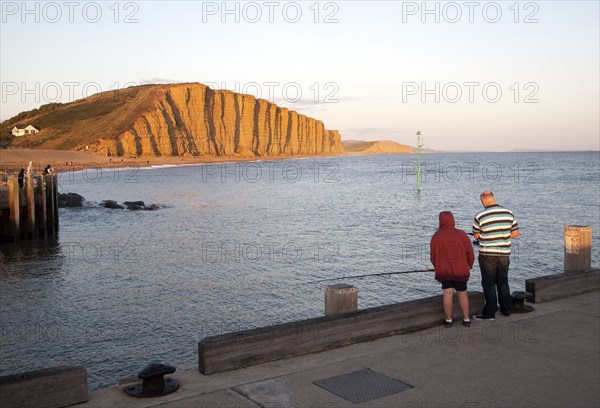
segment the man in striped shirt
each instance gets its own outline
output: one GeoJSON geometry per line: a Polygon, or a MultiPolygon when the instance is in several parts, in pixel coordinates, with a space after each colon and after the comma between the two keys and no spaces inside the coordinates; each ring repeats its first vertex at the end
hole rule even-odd
{"type": "Polygon", "coordinates": [[[472,228],[474,238],[479,240],[479,255],[478,259],[482,277],[482,284],[485,300],[485,305],[481,314],[474,317],[477,319],[494,320],[498,301],[500,305],[500,311],[506,316],[510,315],[512,310],[512,301],[508,282],[509,258],[511,251],[511,238],[519,237],[519,228],[512,212],[498,205],[491,191],[485,191],[479,196],[485,209],[476,214],[472,228]]]}

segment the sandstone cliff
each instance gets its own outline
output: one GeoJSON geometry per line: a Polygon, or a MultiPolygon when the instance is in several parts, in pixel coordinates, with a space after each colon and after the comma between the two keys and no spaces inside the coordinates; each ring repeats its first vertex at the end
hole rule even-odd
{"type": "MultiPolygon", "coordinates": [[[[211,89],[199,83],[156,85],[135,87],[104,93],[53,108],[50,112],[27,117],[27,121],[42,126],[40,134],[12,140],[14,145],[53,149],[81,149],[85,147],[102,155],[119,156],[224,156],[238,157],[315,155],[344,153],[340,134],[335,130],[327,130],[322,122],[249,95],[211,89]]],[[[2,124],[3,134],[12,124],[9,120],[2,124]]]]}

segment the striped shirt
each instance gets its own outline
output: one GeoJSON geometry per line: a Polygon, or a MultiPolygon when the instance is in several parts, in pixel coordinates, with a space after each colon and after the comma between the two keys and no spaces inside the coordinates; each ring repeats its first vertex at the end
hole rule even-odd
{"type": "Polygon", "coordinates": [[[511,254],[511,241],[510,233],[519,229],[518,224],[512,212],[496,204],[488,207],[481,211],[475,216],[472,228],[474,234],[480,234],[479,241],[479,254],[484,255],[498,256],[511,254]]]}

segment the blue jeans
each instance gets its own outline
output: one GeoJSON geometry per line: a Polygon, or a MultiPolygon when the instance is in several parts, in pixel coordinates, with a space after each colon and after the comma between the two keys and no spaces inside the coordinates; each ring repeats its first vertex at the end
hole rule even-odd
{"type": "Polygon", "coordinates": [[[478,258],[482,279],[482,285],[484,293],[485,303],[482,314],[486,317],[494,317],[497,310],[497,304],[499,301],[501,313],[510,314],[512,310],[512,302],[508,280],[508,273],[510,261],[509,256],[492,256],[480,254],[478,258]]]}

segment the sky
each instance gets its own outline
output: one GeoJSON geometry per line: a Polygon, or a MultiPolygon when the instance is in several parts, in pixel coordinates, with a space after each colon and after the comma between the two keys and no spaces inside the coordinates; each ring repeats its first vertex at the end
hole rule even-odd
{"type": "Polygon", "coordinates": [[[256,1],[252,2],[132,1],[111,1],[1,2],[0,43],[1,121],[51,102],[68,102],[98,92],[151,83],[200,82],[212,87],[251,94],[323,121],[327,129],[338,129],[344,140],[391,140],[415,147],[417,131],[421,130],[426,148],[439,150],[508,151],[515,149],[600,150],[600,88],[599,1],[426,1],[256,1]]]}

